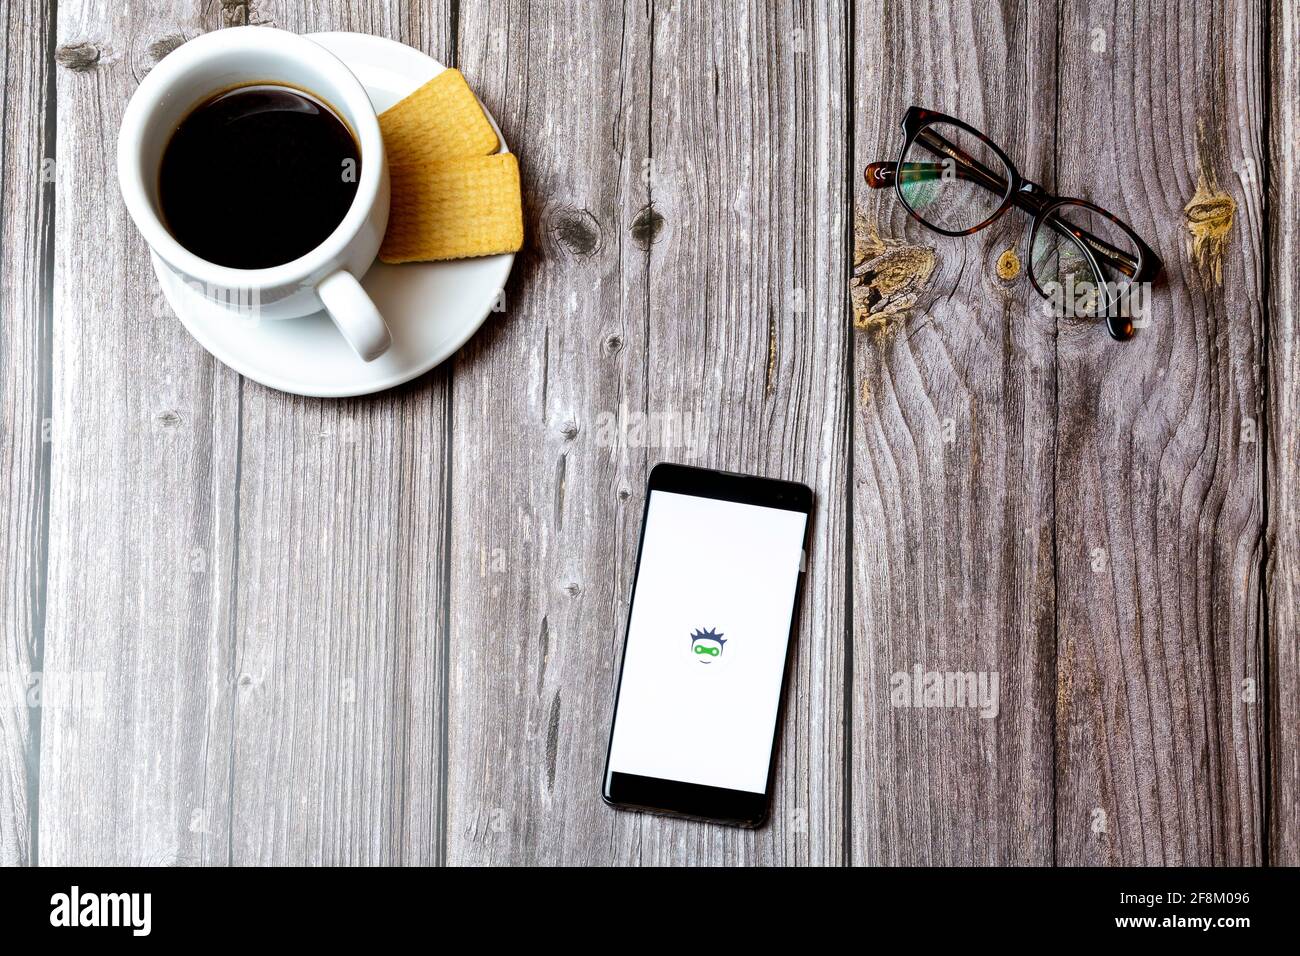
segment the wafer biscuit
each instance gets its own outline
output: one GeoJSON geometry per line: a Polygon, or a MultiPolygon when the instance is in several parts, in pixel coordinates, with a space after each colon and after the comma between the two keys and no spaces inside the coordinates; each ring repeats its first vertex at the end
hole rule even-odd
{"type": "Polygon", "coordinates": [[[461,73],[454,69],[447,69],[378,116],[389,166],[397,166],[446,160],[467,156],[483,156],[495,152],[499,147],[498,137],[461,73]]]}
{"type": "Polygon", "coordinates": [[[523,243],[523,229],[519,171],[515,156],[507,153],[391,167],[392,203],[388,229],[378,257],[389,263],[467,258],[517,251],[523,243]]]}

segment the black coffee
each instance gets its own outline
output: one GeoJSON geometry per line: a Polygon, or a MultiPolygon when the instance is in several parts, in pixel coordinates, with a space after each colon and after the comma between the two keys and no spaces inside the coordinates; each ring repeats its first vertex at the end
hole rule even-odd
{"type": "Polygon", "coordinates": [[[264,268],[290,262],[318,246],[340,223],[353,202],[360,173],[360,150],[347,125],[323,102],[295,88],[267,84],[238,87],[216,95],[199,105],[181,122],[164,151],[158,179],[162,212],[171,234],[189,251],[213,264],[244,269],[264,268]]]}

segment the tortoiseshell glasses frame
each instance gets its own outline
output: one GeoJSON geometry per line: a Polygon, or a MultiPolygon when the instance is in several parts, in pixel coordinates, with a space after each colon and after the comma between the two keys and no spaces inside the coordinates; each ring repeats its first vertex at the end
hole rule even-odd
{"type": "Polygon", "coordinates": [[[1122,298],[1105,284],[1102,263],[1131,280],[1126,287],[1153,281],[1163,268],[1157,254],[1127,224],[1103,208],[1081,199],[1054,195],[1040,185],[1022,177],[1005,152],[982,132],[951,116],[912,105],[901,123],[905,137],[897,162],[874,162],[865,169],[865,179],[870,188],[893,188],[901,204],[913,218],[931,230],[947,236],[964,237],[988,227],[1014,205],[1033,216],[1028,242],[1029,277],[1036,290],[1046,298],[1053,298],[1040,284],[1033,267],[1034,245],[1039,232],[1045,226],[1061,235],[1084,256],[1098,280],[1108,331],[1115,340],[1126,341],[1134,336],[1133,316],[1124,314],[1122,298]],[[901,182],[940,178],[945,175],[976,184],[1001,197],[1000,205],[979,223],[967,229],[951,230],[928,220],[908,200],[901,182]],[[1081,208],[1110,220],[1133,244],[1129,251],[1075,226],[1060,213],[1064,207],[1081,208]],[[979,140],[1003,164],[1005,175],[989,167],[940,134],[934,124],[952,126],[979,140]],[[904,162],[912,146],[919,146],[944,160],[938,163],[904,162]]]}

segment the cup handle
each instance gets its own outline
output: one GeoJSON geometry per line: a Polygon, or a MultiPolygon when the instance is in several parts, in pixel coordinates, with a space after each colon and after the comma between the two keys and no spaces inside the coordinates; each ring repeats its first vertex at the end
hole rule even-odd
{"type": "Polygon", "coordinates": [[[329,275],[316,286],[316,293],[338,329],[364,362],[370,362],[384,353],[391,345],[391,337],[382,316],[356,277],[346,270],[339,270],[329,275]]]}

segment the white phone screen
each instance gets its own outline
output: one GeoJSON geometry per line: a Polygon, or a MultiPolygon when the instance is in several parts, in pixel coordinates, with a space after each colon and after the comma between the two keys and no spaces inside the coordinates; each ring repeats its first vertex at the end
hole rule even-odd
{"type": "Polygon", "coordinates": [[[612,738],[610,771],[758,793],[765,792],[798,582],[807,517],[806,513],[657,490],[650,494],[612,738]]]}

